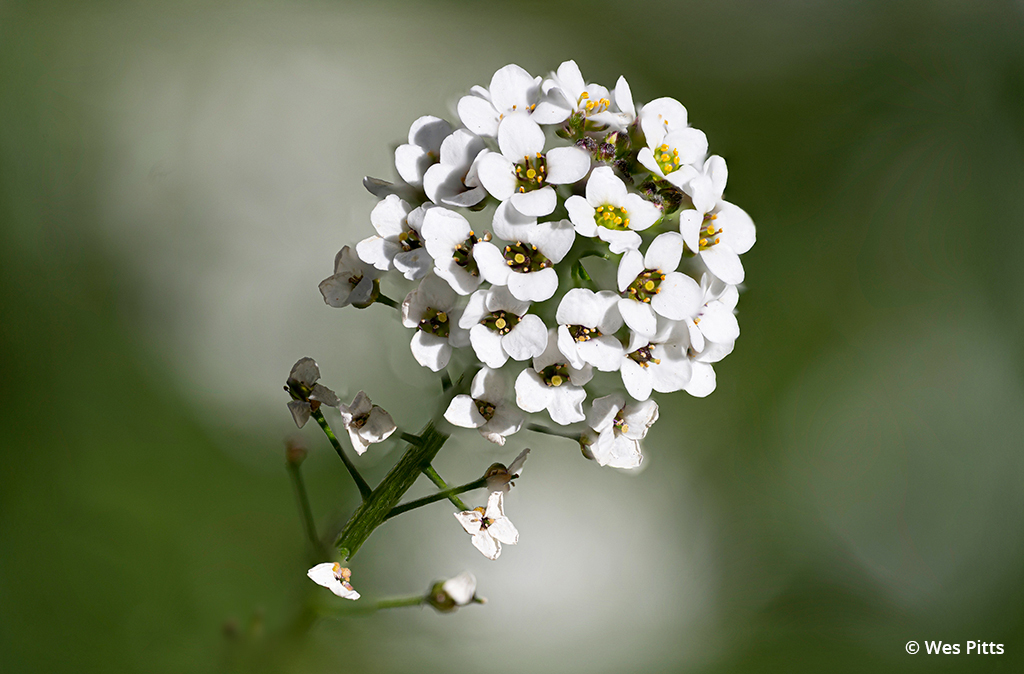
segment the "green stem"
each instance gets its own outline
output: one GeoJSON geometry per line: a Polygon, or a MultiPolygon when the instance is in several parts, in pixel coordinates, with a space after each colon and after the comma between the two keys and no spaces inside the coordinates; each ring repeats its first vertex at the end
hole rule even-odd
{"type": "Polygon", "coordinates": [[[421,444],[421,439],[419,436],[405,432],[400,433],[400,439],[410,444],[415,445],[421,444]]]}
{"type": "Polygon", "coordinates": [[[452,381],[449,374],[446,369],[441,371],[441,377],[443,393],[447,391],[452,388],[452,381]]]}
{"type": "Polygon", "coordinates": [[[318,409],[311,413],[325,433],[330,442],[348,470],[359,490],[364,503],[371,494],[372,490],[360,474],[351,459],[346,455],[326,419],[321,411],[318,409]]]}
{"type": "Polygon", "coordinates": [[[327,553],[317,534],[313,516],[299,464],[290,462],[287,465],[294,486],[305,531],[313,553],[317,559],[325,558],[327,553]]]}
{"type": "MultiPolygon", "coordinates": [[[[405,512],[442,500],[449,499],[453,496],[469,491],[481,488],[486,486],[486,478],[481,478],[472,482],[459,486],[450,488],[425,497],[404,503],[395,507],[386,515],[385,520],[389,519],[405,512]]],[[[461,510],[467,510],[469,509],[461,506],[461,510]]]]}
{"type": "Polygon", "coordinates": [[[383,609],[422,605],[426,600],[425,596],[420,595],[420,596],[386,599],[379,600],[376,605],[377,610],[383,609]]]}
{"type": "MultiPolygon", "coordinates": [[[[450,491],[450,488],[433,467],[428,465],[422,469],[423,473],[440,489],[444,491],[450,491]]],[[[466,504],[454,494],[449,494],[446,498],[461,511],[465,511],[470,510],[466,504]]]]}
{"type": "Polygon", "coordinates": [[[386,306],[396,309],[400,309],[399,303],[395,300],[381,293],[377,297],[375,300],[376,303],[380,303],[386,306]]]}
{"type": "Polygon", "coordinates": [[[430,422],[420,435],[420,443],[411,445],[402,457],[356,511],[339,536],[335,545],[345,559],[351,559],[377,526],[383,522],[389,513],[413,484],[423,469],[428,466],[448,438],[446,434],[438,432],[430,422]]]}
{"type": "Polygon", "coordinates": [[[534,432],[555,436],[577,441],[578,442],[580,438],[580,433],[566,430],[565,431],[535,424],[528,424],[527,429],[534,432]]]}

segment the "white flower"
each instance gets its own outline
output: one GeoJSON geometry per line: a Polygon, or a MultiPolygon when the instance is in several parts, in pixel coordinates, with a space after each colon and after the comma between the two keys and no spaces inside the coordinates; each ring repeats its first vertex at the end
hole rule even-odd
{"type": "Polygon", "coordinates": [[[638,153],[638,161],[654,175],[668,181],[676,187],[682,187],[698,173],[691,165],[704,160],[708,147],[706,135],[698,129],[688,126],[686,110],[679,102],[671,98],[661,98],[644,105],[639,114],[639,122],[647,143],[638,153]]]}
{"type": "Polygon", "coordinates": [[[396,195],[389,195],[375,206],[370,215],[370,220],[378,234],[363,240],[355,248],[361,260],[381,271],[397,269],[409,280],[414,280],[424,277],[432,265],[431,257],[423,246],[421,230],[425,208],[421,206],[412,211],[408,204],[396,195]]]}
{"type": "Polygon", "coordinates": [[[320,283],[318,287],[327,305],[338,308],[351,304],[358,307],[365,307],[372,303],[375,287],[375,281],[380,277],[380,272],[370,265],[359,259],[349,246],[344,246],[335,257],[335,273],[320,283]]]}
{"type": "Polygon", "coordinates": [[[399,146],[395,151],[395,164],[399,174],[406,183],[419,188],[423,183],[424,175],[428,168],[438,160],[443,142],[452,132],[450,124],[445,120],[432,116],[419,117],[412,125],[408,135],[408,143],[399,146]]]}
{"type": "Polygon", "coordinates": [[[515,486],[513,480],[517,479],[521,476],[524,464],[531,450],[526,447],[507,468],[502,463],[495,463],[490,467],[485,475],[487,489],[492,492],[499,492],[508,493],[513,486],[515,486]]]}
{"type": "Polygon", "coordinates": [[[437,610],[441,612],[449,612],[473,602],[486,603],[485,599],[476,597],[475,593],[477,582],[473,574],[464,571],[456,577],[435,583],[426,601],[437,610]]]}
{"type": "Polygon", "coordinates": [[[685,274],[675,271],[680,262],[683,249],[683,238],[675,232],[667,232],[654,239],[643,256],[636,250],[627,251],[620,261],[617,275],[618,287],[623,296],[617,304],[624,321],[635,332],[652,337],[657,329],[657,314],[672,320],[681,320],[695,316],[700,306],[701,292],[697,282],[685,274]]]}
{"type": "Polygon", "coordinates": [[[621,360],[620,369],[623,384],[630,395],[638,401],[647,400],[653,391],[668,393],[682,390],[690,383],[692,375],[692,363],[689,353],[690,344],[688,323],[659,319],[657,333],[650,338],[633,332],[621,360]]]}
{"type": "Polygon", "coordinates": [[[518,542],[518,532],[509,519],[503,513],[503,492],[497,491],[490,494],[486,508],[478,507],[472,510],[453,513],[460,523],[473,538],[471,543],[489,559],[495,560],[499,557],[501,550],[501,543],[512,545],[518,542]]]}
{"type": "Polygon", "coordinates": [[[498,131],[499,153],[488,151],[478,158],[478,173],[480,182],[490,194],[500,201],[509,201],[516,210],[524,215],[538,217],[550,214],[558,203],[553,185],[574,183],[582,179],[590,169],[590,157],[587,152],[574,146],[556,147],[544,154],[545,134],[538,124],[522,113],[506,117],[498,131]]]}
{"type": "Polygon", "coordinates": [[[613,291],[601,291],[596,293],[587,289],[576,288],[568,291],[557,306],[556,317],[559,349],[573,367],[582,368],[588,363],[601,371],[609,372],[618,370],[622,356],[622,346],[614,334],[623,325],[617,306],[618,297],[613,291]]]}
{"type": "Polygon", "coordinates": [[[433,257],[435,274],[445,280],[459,295],[468,295],[479,287],[482,280],[477,262],[475,258],[478,243],[482,240],[477,237],[466,219],[460,214],[446,208],[436,207],[427,210],[424,216],[422,228],[425,249],[433,257]]]}
{"type": "Polygon", "coordinates": [[[513,113],[531,114],[537,106],[541,93],[541,78],[532,76],[518,65],[510,64],[495,72],[487,89],[477,86],[472,87],[471,94],[461,98],[457,107],[458,114],[464,125],[472,132],[481,135],[493,137],[498,134],[502,120],[513,113]]]}
{"type": "Polygon", "coordinates": [[[550,330],[548,334],[548,343],[545,352],[533,359],[533,367],[525,369],[518,376],[515,385],[516,401],[520,408],[528,412],[539,412],[546,409],[553,421],[561,425],[582,421],[587,418],[581,409],[587,394],[582,387],[592,378],[592,368],[589,364],[581,368],[573,368],[558,347],[556,330],[550,330]]]}
{"type": "Polygon", "coordinates": [[[287,380],[286,389],[293,399],[287,404],[296,424],[300,429],[308,421],[313,411],[319,409],[320,404],[337,407],[342,403],[332,390],[318,383],[320,372],[316,363],[312,358],[304,357],[294,364],[287,380]]]}
{"type": "Polygon", "coordinates": [[[582,236],[591,237],[596,236],[608,243],[613,254],[640,247],[641,237],[637,232],[649,228],[661,218],[662,212],[658,207],[634,193],[628,193],[625,184],[614,173],[610,167],[603,166],[594,169],[587,183],[585,198],[576,194],[567,199],[565,205],[576,231],[582,236]]]}
{"type": "MultiPolygon", "coordinates": [[[[728,171],[724,158],[714,154],[705,161],[701,170],[682,188],[685,193],[690,196],[695,209],[701,215],[710,212],[721,199],[727,182],[728,171]]],[[[684,235],[687,241],[687,245],[691,245],[691,240],[684,235]]],[[[694,244],[692,248],[697,249],[694,244]]]]}
{"type": "Polygon", "coordinates": [[[351,572],[348,568],[342,567],[337,563],[325,562],[308,569],[307,576],[318,584],[329,589],[339,597],[355,600],[361,596],[350,584],[351,572]]]}
{"type": "Polygon", "coordinates": [[[475,160],[485,148],[483,139],[464,129],[459,129],[446,138],[440,147],[440,162],[427,169],[423,182],[424,189],[431,202],[457,207],[471,207],[483,200],[486,196],[486,192],[479,182],[475,160]]]}
{"type": "Polygon", "coordinates": [[[639,440],[645,437],[648,430],[658,418],[659,413],[657,404],[653,401],[647,401],[634,404],[624,405],[624,399],[619,393],[595,399],[587,418],[588,425],[600,435],[589,447],[589,451],[600,465],[628,469],[638,467],[642,461],[642,457],[639,440]]]}
{"type": "Polygon", "coordinates": [[[540,318],[528,313],[529,302],[515,299],[505,287],[497,286],[491,288],[478,290],[471,296],[459,322],[460,327],[469,330],[470,343],[478,359],[490,368],[500,368],[510,357],[520,362],[541,354],[547,345],[547,329],[540,318]]]}
{"type": "Polygon", "coordinates": [[[346,429],[349,435],[353,447],[358,454],[363,454],[371,444],[383,442],[397,429],[390,414],[377,405],[373,405],[368,397],[363,391],[359,391],[351,405],[340,405],[339,409],[346,429]]]}
{"type": "Polygon", "coordinates": [[[484,438],[498,445],[505,445],[506,437],[519,431],[524,420],[521,412],[505,400],[505,380],[500,373],[485,366],[474,376],[469,395],[456,395],[451,401],[444,415],[445,419],[454,425],[466,428],[477,428],[484,438]]]}
{"type": "Polygon", "coordinates": [[[411,340],[411,350],[418,363],[436,372],[446,367],[450,359],[453,346],[459,347],[468,345],[468,334],[457,325],[462,311],[455,307],[456,294],[446,282],[436,276],[430,275],[423,279],[417,289],[408,294],[402,305],[402,322],[406,327],[418,329],[411,340]]]}
{"type": "Polygon", "coordinates": [[[687,319],[690,342],[694,351],[700,353],[704,351],[706,343],[729,344],[735,342],[741,332],[734,312],[738,299],[738,292],[735,286],[730,286],[706,273],[701,280],[701,288],[704,304],[693,319],[687,319]]]}
{"type": "Polygon", "coordinates": [[[574,61],[570,60],[562,63],[550,79],[545,80],[542,86],[544,96],[538,104],[533,116],[534,120],[543,123],[560,123],[575,112],[597,126],[610,128],[614,130],[623,130],[635,120],[636,112],[629,86],[623,76],[618,79],[615,92],[611,95],[605,87],[595,84],[586,84],[578,66],[574,61]]]}
{"type": "Polygon", "coordinates": [[[484,279],[496,286],[506,286],[514,297],[522,301],[540,302],[551,298],[557,290],[558,278],[553,266],[564,258],[572,246],[575,236],[575,232],[569,220],[556,221],[521,225],[514,228],[515,239],[501,251],[493,243],[481,242],[475,247],[475,258],[484,279]]]}
{"type": "Polygon", "coordinates": [[[739,256],[747,252],[756,242],[756,231],[754,223],[748,214],[739,207],[725,201],[718,201],[714,208],[700,219],[699,211],[685,210],[680,213],[680,230],[691,239],[687,244],[693,251],[699,254],[703,263],[712,274],[729,285],[738,285],[743,282],[745,275],[739,256]],[[697,226],[699,238],[694,249],[692,238],[693,222],[699,219],[697,226]]]}

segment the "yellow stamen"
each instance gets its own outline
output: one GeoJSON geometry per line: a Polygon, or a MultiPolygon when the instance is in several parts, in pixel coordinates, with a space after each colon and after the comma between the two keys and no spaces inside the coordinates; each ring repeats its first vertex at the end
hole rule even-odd
{"type": "Polygon", "coordinates": [[[650,291],[654,289],[655,285],[653,281],[649,280],[645,282],[644,286],[645,290],[650,291]]]}
{"type": "Polygon", "coordinates": [[[522,253],[519,253],[515,254],[514,259],[517,264],[521,264],[525,261],[525,257],[522,253]]]}
{"type": "Polygon", "coordinates": [[[507,325],[506,321],[502,318],[498,318],[495,324],[497,328],[502,329],[507,325]]]}
{"type": "Polygon", "coordinates": [[[552,386],[558,387],[564,382],[560,375],[556,375],[551,378],[550,382],[552,386]]]}

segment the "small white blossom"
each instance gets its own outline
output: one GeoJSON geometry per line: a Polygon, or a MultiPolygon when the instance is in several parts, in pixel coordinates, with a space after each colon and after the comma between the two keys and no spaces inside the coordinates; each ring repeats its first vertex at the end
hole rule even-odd
{"type": "Polygon", "coordinates": [[[498,131],[499,153],[487,151],[478,158],[478,173],[480,182],[490,194],[500,201],[509,201],[516,210],[524,215],[538,217],[550,214],[557,204],[557,196],[552,185],[571,184],[581,180],[590,169],[590,157],[587,152],[574,146],[555,147],[544,154],[545,136],[540,126],[525,115],[517,114],[506,118],[498,131]]]}
{"type": "Polygon", "coordinates": [[[701,289],[704,303],[693,320],[687,319],[691,346],[696,353],[704,352],[706,343],[731,344],[739,337],[740,331],[738,322],[735,315],[735,308],[738,301],[738,292],[735,286],[730,286],[706,273],[701,280],[701,289]]]}
{"type": "Polygon", "coordinates": [[[486,192],[480,183],[477,171],[476,158],[486,149],[483,139],[464,129],[459,129],[446,138],[440,147],[440,162],[427,169],[423,182],[424,190],[431,201],[437,204],[456,207],[470,207],[476,205],[486,197],[486,192]]]}
{"type": "Polygon", "coordinates": [[[506,286],[513,296],[521,301],[540,302],[551,298],[557,290],[558,278],[554,265],[561,261],[571,248],[575,237],[575,232],[571,223],[565,220],[517,226],[514,231],[515,239],[501,251],[494,243],[482,242],[475,247],[475,258],[484,279],[496,286],[506,286]]]}
{"type": "Polygon", "coordinates": [[[580,287],[568,291],[557,306],[556,317],[559,349],[573,367],[582,368],[588,363],[601,371],[609,372],[619,370],[623,352],[621,344],[614,334],[623,324],[617,307],[618,297],[613,291],[594,292],[580,287]]]}
{"type": "Polygon", "coordinates": [[[499,368],[510,358],[519,361],[527,360],[542,353],[547,343],[547,328],[539,317],[527,313],[530,303],[514,298],[506,287],[496,286],[476,291],[471,296],[459,322],[460,327],[468,329],[470,342],[478,359],[490,368],[499,368]]]}
{"type": "Polygon", "coordinates": [[[628,192],[624,183],[609,166],[595,168],[587,182],[585,198],[576,194],[567,199],[565,205],[575,229],[581,236],[592,237],[596,236],[607,243],[614,254],[640,247],[641,237],[637,232],[647,229],[658,221],[663,214],[660,209],[637,194],[628,192]]]}
{"type": "Polygon", "coordinates": [[[408,143],[399,146],[395,151],[395,164],[399,174],[406,183],[419,188],[423,183],[424,175],[430,166],[438,160],[443,142],[453,131],[448,121],[432,116],[419,117],[412,125],[408,135],[408,143]]]}
{"type": "Polygon", "coordinates": [[[653,401],[648,401],[626,405],[623,397],[619,393],[595,399],[587,418],[588,425],[599,434],[595,442],[589,445],[589,451],[600,465],[628,469],[639,467],[643,459],[639,441],[645,437],[648,430],[658,418],[659,413],[657,404],[653,401]]]}
{"type": "Polygon", "coordinates": [[[692,165],[703,160],[709,147],[706,136],[701,130],[688,126],[686,110],[679,102],[671,98],[661,98],[644,105],[639,114],[639,122],[647,143],[638,153],[638,161],[654,175],[667,181],[677,187],[682,187],[698,174],[692,165]]]}
{"type": "Polygon", "coordinates": [[[390,414],[377,405],[373,405],[368,397],[363,391],[359,391],[351,405],[340,405],[339,409],[346,429],[349,435],[353,447],[358,454],[363,454],[371,444],[381,442],[387,439],[397,429],[390,414]]]}
{"type": "Polygon", "coordinates": [[[505,379],[500,373],[485,366],[474,376],[469,395],[462,394],[454,396],[444,414],[445,419],[454,425],[465,428],[476,428],[484,438],[498,445],[505,445],[506,437],[519,431],[524,420],[521,412],[505,399],[506,388],[505,379]]]}
{"type": "MultiPolygon", "coordinates": [[[[517,65],[510,64],[495,72],[487,89],[477,86],[471,87],[471,94],[461,98],[457,107],[458,115],[465,126],[471,131],[479,135],[494,137],[498,135],[503,119],[514,113],[532,114],[541,96],[541,77],[534,77],[517,65]]],[[[552,123],[545,120],[537,119],[542,123],[552,123]]]]}
{"type": "Polygon", "coordinates": [[[349,246],[344,246],[335,257],[335,273],[321,282],[318,287],[327,305],[340,308],[351,304],[358,307],[368,306],[373,301],[374,283],[379,277],[381,272],[360,259],[349,246]]]}
{"type": "Polygon", "coordinates": [[[446,282],[436,276],[430,275],[423,279],[418,287],[407,296],[401,307],[403,326],[417,329],[411,341],[411,350],[418,363],[436,372],[446,367],[450,359],[453,347],[468,346],[468,333],[457,325],[462,311],[456,307],[456,294],[446,282]]]}
{"type": "Polygon", "coordinates": [[[607,110],[611,104],[609,91],[601,85],[586,83],[577,64],[572,59],[562,63],[549,79],[544,80],[542,90],[546,95],[537,105],[537,114],[550,121],[545,123],[559,123],[565,120],[573,113],[578,113],[588,117],[599,114],[607,110]]]}
{"type": "Polygon", "coordinates": [[[307,576],[316,583],[331,590],[336,595],[343,598],[354,600],[358,599],[361,595],[350,585],[351,573],[350,569],[343,567],[338,563],[325,562],[308,569],[307,576]]]}
{"type": "Polygon", "coordinates": [[[435,583],[426,599],[429,604],[440,612],[448,613],[454,611],[458,608],[474,602],[481,603],[486,603],[486,599],[475,597],[477,582],[473,574],[464,571],[459,575],[444,581],[435,583]]]}
{"type": "MultiPolygon", "coordinates": [[[[702,262],[713,275],[729,285],[738,285],[743,282],[745,275],[739,256],[747,252],[756,242],[756,228],[750,216],[738,206],[725,201],[718,201],[713,209],[702,217],[697,226],[699,236],[696,249],[690,249],[699,254],[702,262]]],[[[692,233],[694,216],[699,211],[685,210],[680,213],[680,224],[681,232],[685,229],[692,233]]]]}
{"type": "Polygon", "coordinates": [[[549,330],[548,343],[545,352],[533,359],[533,367],[525,369],[518,376],[515,385],[516,401],[520,408],[531,413],[547,410],[552,420],[563,426],[586,419],[582,406],[587,394],[582,387],[592,378],[592,368],[589,364],[581,368],[573,368],[558,347],[556,330],[549,330]]]}
{"type": "Polygon", "coordinates": [[[682,390],[690,383],[692,375],[692,361],[689,354],[690,340],[687,322],[659,319],[657,333],[650,338],[633,332],[622,357],[620,369],[623,384],[630,395],[638,401],[647,400],[653,391],[668,393],[682,390]]]}
{"type": "Polygon", "coordinates": [[[501,543],[512,545],[518,542],[518,532],[509,519],[503,513],[503,492],[497,491],[490,494],[486,508],[478,507],[472,510],[453,513],[463,527],[472,537],[472,543],[487,559],[496,560],[501,554],[501,543]]]}
{"type": "Polygon", "coordinates": [[[313,411],[319,408],[320,404],[337,407],[342,403],[332,390],[318,383],[320,372],[316,363],[312,358],[304,357],[294,364],[287,380],[286,389],[293,399],[287,404],[296,424],[300,429],[308,421],[313,411]]]}
{"type": "Polygon", "coordinates": [[[426,275],[432,265],[432,259],[423,245],[421,230],[425,208],[421,207],[413,209],[404,201],[396,195],[389,195],[375,206],[370,215],[371,222],[378,234],[365,239],[356,245],[356,251],[362,261],[382,271],[397,269],[409,280],[416,280],[426,275]]]}
{"type": "Polygon", "coordinates": [[[424,245],[434,261],[434,273],[446,281],[459,295],[468,295],[479,287],[482,280],[477,262],[475,258],[478,243],[483,239],[476,236],[469,223],[461,214],[446,208],[436,207],[427,210],[423,218],[422,232],[425,240],[424,245]]]}
{"type": "Polygon", "coordinates": [[[513,486],[515,486],[513,480],[518,479],[521,475],[526,460],[531,450],[528,448],[523,450],[507,468],[503,464],[497,463],[492,465],[488,470],[485,476],[487,489],[492,492],[497,492],[508,493],[513,486]]]}
{"type": "Polygon", "coordinates": [[[695,316],[700,306],[701,292],[697,282],[685,274],[675,271],[680,262],[683,249],[682,236],[674,232],[667,232],[654,239],[643,256],[636,250],[627,251],[620,261],[617,274],[618,287],[623,296],[617,304],[624,321],[634,331],[646,336],[653,336],[657,329],[657,315],[662,316],[671,320],[681,320],[695,316]]]}

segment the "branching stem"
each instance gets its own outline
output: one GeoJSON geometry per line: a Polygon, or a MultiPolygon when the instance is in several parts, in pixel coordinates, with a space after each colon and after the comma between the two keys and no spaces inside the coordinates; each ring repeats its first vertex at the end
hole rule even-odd
{"type": "MultiPolygon", "coordinates": [[[[486,486],[486,478],[481,478],[472,482],[459,486],[449,488],[440,492],[407,502],[395,507],[386,515],[385,520],[389,519],[402,513],[446,499],[451,499],[453,496],[486,486]]],[[[461,507],[456,504],[462,510],[468,510],[463,502],[461,507]]]]}
{"type": "Polygon", "coordinates": [[[354,464],[344,451],[329,424],[321,411],[318,409],[311,413],[325,433],[330,442],[348,470],[359,490],[362,498],[364,502],[368,499],[372,491],[367,483],[360,474],[354,464]]]}

